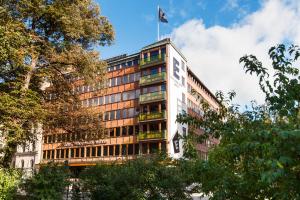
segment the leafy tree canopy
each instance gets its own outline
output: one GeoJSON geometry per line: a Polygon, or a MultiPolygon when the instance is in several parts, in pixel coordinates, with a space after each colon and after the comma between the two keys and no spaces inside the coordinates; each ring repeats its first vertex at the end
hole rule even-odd
{"type": "Polygon", "coordinates": [[[211,150],[208,161],[196,161],[193,172],[194,174],[194,181],[201,184],[201,190],[207,194],[211,195],[211,199],[259,199],[263,200],[268,199],[300,199],[300,193],[300,117],[299,107],[300,97],[299,93],[300,85],[299,67],[297,61],[300,54],[300,49],[296,46],[291,46],[287,48],[285,45],[279,45],[270,49],[269,54],[272,61],[272,67],[274,71],[273,76],[270,76],[269,72],[255,56],[251,55],[242,57],[240,61],[244,66],[246,73],[254,74],[258,76],[261,90],[266,94],[265,105],[258,105],[254,102],[244,112],[240,112],[239,106],[230,103],[236,93],[230,93],[227,99],[223,93],[219,92],[217,96],[222,103],[222,105],[218,111],[211,110],[205,102],[200,103],[203,106],[204,114],[202,118],[196,118],[184,115],[179,116],[178,121],[188,123],[194,127],[203,128],[205,133],[198,140],[209,137],[213,137],[220,138],[220,144],[211,150]]]}
{"type": "Polygon", "coordinates": [[[93,80],[102,83],[105,71],[105,62],[99,60],[99,54],[92,49],[97,45],[110,45],[114,38],[114,33],[111,25],[106,17],[100,15],[100,7],[91,0],[0,0],[0,129],[7,142],[1,165],[8,166],[17,144],[33,139],[35,135],[32,130],[36,124],[41,123],[46,127],[53,126],[71,132],[77,130],[84,132],[98,132],[94,126],[83,126],[74,128],[75,120],[81,117],[90,118],[88,112],[74,112],[70,113],[62,112],[64,106],[71,107],[79,101],[77,95],[72,95],[71,90],[75,85],[69,79],[78,76],[83,78],[81,84],[87,82],[91,84],[93,80]],[[51,92],[55,98],[50,104],[47,98],[51,92]],[[50,89],[44,90],[47,85],[50,89]],[[95,79],[97,73],[99,78],[95,79]]]}

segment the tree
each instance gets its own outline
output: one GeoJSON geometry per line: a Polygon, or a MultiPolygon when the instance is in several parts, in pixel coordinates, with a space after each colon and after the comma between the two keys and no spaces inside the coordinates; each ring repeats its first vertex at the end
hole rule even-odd
{"type": "Polygon", "coordinates": [[[35,173],[32,178],[28,179],[23,183],[22,188],[25,191],[26,195],[25,195],[27,199],[39,200],[42,199],[58,199],[56,200],[62,199],[66,191],[66,187],[70,184],[69,180],[70,176],[68,169],[64,166],[59,166],[52,163],[46,165],[41,167],[38,172],[35,173]]]}
{"type": "Polygon", "coordinates": [[[119,199],[130,200],[153,199],[172,199],[177,200],[186,199],[190,199],[190,191],[186,188],[191,184],[185,175],[189,173],[188,165],[183,165],[176,161],[154,156],[151,158],[140,158],[120,164],[115,164],[111,165],[105,164],[101,164],[97,166],[86,169],[81,175],[80,179],[83,186],[84,191],[90,195],[91,199],[106,199],[110,200],[119,199]]]}
{"type": "Polygon", "coordinates": [[[20,181],[20,174],[18,171],[14,170],[10,170],[0,169],[0,199],[3,200],[11,200],[15,199],[16,192],[18,185],[20,181]]]}
{"type": "Polygon", "coordinates": [[[97,81],[99,87],[103,85],[106,62],[99,60],[99,54],[92,49],[97,45],[109,45],[113,41],[114,35],[112,27],[106,17],[101,16],[99,7],[91,0],[0,0],[0,7],[0,130],[8,142],[4,149],[4,156],[1,161],[2,165],[7,167],[18,144],[34,139],[35,135],[32,129],[39,123],[44,125],[45,130],[54,128],[69,132],[77,131],[97,134],[102,134],[97,122],[95,122],[95,116],[91,116],[90,112],[84,112],[85,108],[80,108],[78,96],[71,90],[77,85],[69,79],[76,77],[82,78],[79,84],[88,83],[92,86],[97,81]],[[87,123],[83,123],[79,126],[77,122],[82,118],[91,120],[87,123]],[[55,97],[53,101],[49,101],[49,96],[55,97]],[[69,113],[64,109],[69,107],[69,113]],[[96,80],[95,75],[99,75],[96,80]],[[76,112],[81,109],[84,111],[76,112]],[[49,89],[45,90],[48,85],[49,89]]]}
{"type": "Polygon", "coordinates": [[[256,57],[252,55],[242,57],[240,61],[244,66],[246,73],[254,74],[258,75],[260,88],[266,95],[266,104],[262,105],[258,105],[253,101],[251,107],[241,112],[239,106],[230,103],[235,94],[230,92],[229,98],[225,98],[224,94],[219,92],[217,96],[222,105],[218,111],[212,110],[202,102],[204,109],[204,114],[203,118],[199,119],[184,115],[179,116],[179,121],[188,123],[199,128],[203,128],[205,133],[201,138],[206,138],[210,136],[220,138],[220,144],[210,151],[208,161],[196,161],[193,172],[195,182],[201,183],[201,190],[207,194],[211,194],[211,199],[298,199],[300,198],[300,133],[299,125],[300,125],[299,105],[300,101],[300,81],[299,70],[296,66],[300,53],[300,49],[296,46],[291,46],[287,48],[283,45],[279,45],[270,49],[269,54],[272,61],[272,67],[275,73],[271,79],[269,76],[268,71],[256,57]]]}

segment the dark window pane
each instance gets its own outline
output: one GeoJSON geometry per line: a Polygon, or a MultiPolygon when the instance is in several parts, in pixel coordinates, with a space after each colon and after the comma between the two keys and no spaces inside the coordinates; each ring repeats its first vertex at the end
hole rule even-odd
{"type": "Polygon", "coordinates": [[[116,130],[116,137],[119,137],[120,135],[120,127],[117,127],[116,130]]]}
{"type": "Polygon", "coordinates": [[[125,144],[123,144],[122,147],[122,155],[125,156],[127,155],[127,149],[125,144]]]}
{"type": "Polygon", "coordinates": [[[90,147],[86,147],[86,157],[90,157],[90,147]]]}
{"type": "Polygon", "coordinates": [[[96,155],[96,147],[92,147],[92,155],[90,156],[95,157],[96,155]]]}
{"type": "Polygon", "coordinates": [[[101,155],[101,146],[98,146],[97,149],[97,156],[100,157],[101,155]]]}
{"type": "Polygon", "coordinates": [[[113,151],[113,145],[110,145],[109,148],[109,155],[112,156],[113,156],[114,152],[113,151]]]}
{"type": "Polygon", "coordinates": [[[135,154],[138,155],[139,153],[139,144],[135,144],[135,154]]]}
{"type": "Polygon", "coordinates": [[[82,157],[86,156],[84,154],[85,151],[84,148],[81,148],[81,157],[82,157]]]}
{"type": "Polygon", "coordinates": [[[122,136],[126,136],[127,134],[127,127],[122,127],[122,136]]]}
{"type": "Polygon", "coordinates": [[[76,149],[76,157],[79,157],[79,150],[81,149],[77,148],[76,149]]]}
{"type": "Polygon", "coordinates": [[[129,126],[128,129],[128,133],[129,135],[133,135],[133,126],[129,126]]]}
{"type": "Polygon", "coordinates": [[[128,147],[128,155],[133,155],[133,144],[129,144],[128,147]]]}
{"type": "Polygon", "coordinates": [[[108,156],[108,146],[104,146],[103,155],[104,156],[108,156]]]}
{"type": "Polygon", "coordinates": [[[65,152],[66,152],[65,157],[68,158],[69,158],[69,149],[66,149],[65,152]]]}
{"type": "Polygon", "coordinates": [[[120,145],[116,145],[115,148],[115,156],[119,156],[120,152],[120,145]]]}
{"type": "Polygon", "coordinates": [[[71,158],[74,158],[74,149],[71,149],[71,158]]]}

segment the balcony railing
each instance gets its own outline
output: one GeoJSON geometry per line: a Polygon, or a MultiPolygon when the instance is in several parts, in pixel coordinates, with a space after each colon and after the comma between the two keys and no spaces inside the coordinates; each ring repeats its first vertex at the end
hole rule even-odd
{"type": "Polygon", "coordinates": [[[164,54],[159,54],[157,55],[145,58],[140,60],[140,68],[144,68],[152,66],[158,64],[160,64],[166,61],[165,60],[166,55],[164,54]]]}
{"type": "Polygon", "coordinates": [[[140,103],[149,103],[159,101],[165,100],[166,98],[166,92],[164,91],[160,91],[158,92],[149,93],[141,95],[139,99],[140,103]]]}
{"type": "Polygon", "coordinates": [[[159,112],[145,113],[141,113],[139,116],[139,121],[147,121],[152,120],[165,119],[166,117],[166,111],[161,111],[163,112],[159,112]]]}
{"type": "Polygon", "coordinates": [[[166,130],[161,130],[163,131],[157,131],[143,132],[139,132],[138,139],[139,140],[157,139],[166,139],[166,130]]]}
{"type": "Polygon", "coordinates": [[[140,85],[145,85],[152,84],[164,81],[166,80],[166,72],[160,72],[162,73],[152,74],[154,75],[149,75],[141,77],[140,81],[140,85]]]}

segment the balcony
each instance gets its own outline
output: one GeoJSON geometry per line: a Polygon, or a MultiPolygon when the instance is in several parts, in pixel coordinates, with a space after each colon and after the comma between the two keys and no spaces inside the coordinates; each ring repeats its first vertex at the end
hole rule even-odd
{"type": "Polygon", "coordinates": [[[139,140],[145,140],[160,139],[166,139],[166,130],[161,130],[163,131],[157,131],[143,132],[139,132],[138,139],[139,140]]]}
{"type": "Polygon", "coordinates": [[[151,75],[141,77],[139,84],[142,86],[146,85],[153,84],[166,81],[166,72],[163,72],[159,73],[151,75]]]}
{"type": "Polygon", "coordinates": [[[139,119],[140,123],[142,121],[151,121],[155,120],[166,119],[166,111],[161,111],[163,112],[156,112],[146,113],[142,113],[139,115],[139,119]]]}
{"type": "Polygon", "coordinates": [[[155,56],[153,56],[146,58],[140,60],[140,68],[143,69],[141,68],[146,68],[152,66],[164,63],[166,59],[165,60],[166,56],[165,54],[159,54],[155,56]]]}
{"type": "Polygon", "coordinates": [[[149,93],[141,95],[140,94],[139,102],[140,100],[140,104],[142,104],[154,102],[165,100],[166,100],[166,92],[164,91],[160,91],[158,92],[149,93]]]}

